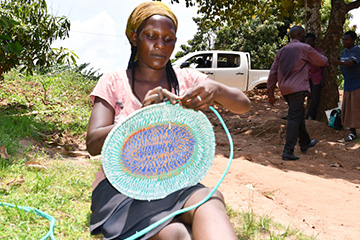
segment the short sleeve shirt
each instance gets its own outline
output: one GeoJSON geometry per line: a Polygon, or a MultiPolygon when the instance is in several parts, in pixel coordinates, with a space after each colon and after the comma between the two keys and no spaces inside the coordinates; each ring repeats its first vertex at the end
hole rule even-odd
{"type": "Polygon", "coordinates": [[[350,66],[340,66],[341,71],[344,77],[344,91],[353,91],[360,88],[360,47],[356,45],[354,47],[349,50],[347,49],[344,50],[341,56],[341,61],[352,60],[356,63],[350,66]]]}
{"type": "MultiPolygon", "coordinates": [[[[120,71],[107,74],[100,78],[96,86],[90,96],[93,103],[96,97],[101,98],[107,102],[112,106],[115,111],[115,117],[114,122],[116,123],[130,114],[135,111],[141,108],[142,104],[135,96],[132,92],[128,77],[125,70],[120,71]]],[[[204,81],[207,77],[206,75],[195,70],[191,69],[179,69],[175,71],[179,84],[179,96],[183,95],[188,88],[197,83],[204,81]]]]}
{"type": "MultiPolygon", "coordinates": [[[[123,119],[130,114],[135,111],[142,107],[142,103],[137,99],[133,93],[125,70],[121,71],[107,74],[100,78],[98,82],[90,96],[93,104],[96,96],[103,99],[111,105],[115,111],[115,116],[114,123],[116,123],[123,119]]],[[[180,96],[184,94],[188,88],[195,84],[206,80],[207,76],[204,74],[192,69],[180,69],[175,71],[179,84],[179,92],[180,96]]],[[[98,184],[105,178],[104,170],[102,169],[97,173],[94,181],[91,188],[95,189],[98,184]]]]}

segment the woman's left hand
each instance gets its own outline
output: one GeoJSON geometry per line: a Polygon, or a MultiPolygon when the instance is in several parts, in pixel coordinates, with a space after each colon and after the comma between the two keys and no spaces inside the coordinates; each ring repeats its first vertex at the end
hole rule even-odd
{"type": "Polygon", "coordinates": [[[208,108],[210,106],[214,104],[215,100],[215,95],[216,89],[212,85],[205,82],[201,82],[201,83],[196,84],[189,88],[184,95],[178,98],[178,101],[179,99],[181,105],[187,108],[191,108],[196,110],[208,108]]]}

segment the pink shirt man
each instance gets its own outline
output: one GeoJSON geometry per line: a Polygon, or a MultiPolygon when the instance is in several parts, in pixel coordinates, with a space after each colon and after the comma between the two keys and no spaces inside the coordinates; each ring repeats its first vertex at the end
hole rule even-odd
{"type": "Polygon", "coordinates": [[[269,75],[267,85],[269,98],[274,98],[274,92],[277,82],[282,95],[286,95],[297,92],[304,91],[310,92],[309,77],[309,66],[312,64],[317,67],[321,67],[327,65],[328,59],[309,45],[301,42],[296,39],[292,39],[291,42],[279,50],[272,65],[269,75]]]}

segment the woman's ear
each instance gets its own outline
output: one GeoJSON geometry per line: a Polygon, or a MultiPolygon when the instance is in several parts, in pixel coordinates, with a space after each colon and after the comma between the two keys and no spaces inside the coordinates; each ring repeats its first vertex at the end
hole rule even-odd
{"type": "Polygon", "coordinates": [[[137,33],[135,32],[131,32],[130,36],[131,40],[132,46],[136,47],[137,37],[137,33]]]}

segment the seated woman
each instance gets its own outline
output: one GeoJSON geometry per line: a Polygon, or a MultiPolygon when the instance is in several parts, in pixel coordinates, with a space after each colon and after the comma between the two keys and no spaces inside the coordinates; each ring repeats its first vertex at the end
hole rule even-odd
{"type": "MultiPolygon", "coordinates": [[[[179,69],[175,73],[169,60],[176,42],[177,18],[167,6],[160,2],[145,2],[136,7],[128,19],[126,33],[131,45],[131,56],[127,70],[107,74],[101,78],[91,95],[94,106],[90,117],[87,136],[87,149],[92,156],[100,154],[106,137],[115,124],[143,106],[162,102],[166,98],[173,104],[180,103],[183,107],[197,110],[206,109],[211,105],[218,104],[236,113],[242,113],[248,111],[250,107],[250,102],[243,92],[208,79],[206,75],[191,69],[179,69]]],[[[201,184],[185,188],[175,192],[162,199],[149,201],[143,201],[132,199],[117,191],[109,182],[102,169],[96,175],[93,185],[90,225],[91,234],[103,233],[105,239],[124,239],[132,235],[173,212],[194,205],[206,197],[211,190],[201,184]]],[[[205,203],[197,208],[170,219],[147,233],[138,239],[192,239],[188,230],[191,227],[193,239],[231,239],[236,240],[237,238],[226,212],[223,195],[217,190],[214,195],[205,203]]]]}

